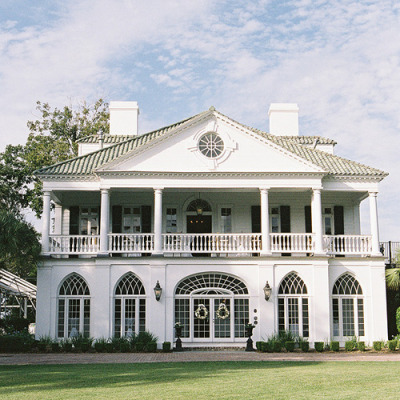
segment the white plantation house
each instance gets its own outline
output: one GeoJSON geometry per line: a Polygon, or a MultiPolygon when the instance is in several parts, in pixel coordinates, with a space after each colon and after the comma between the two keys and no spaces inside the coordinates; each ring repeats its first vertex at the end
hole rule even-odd
{"type": "Polygon", "coordinates": [[[147,329],[158,336],[159,343],[174,340],[174,324],[179,321],[183,326],[182,342],[185,347],[214,346],[245,346],[245,323],[255,323],[253,339],[260,340],[281,330],[290,330],[311,341],[344,340],[356,336],[368,342],[387,338],[386,300],[383,258],[379,248],[377,203],[378,183],[386,176],[384,172],[334,155],[335,141],[318,136],[300,136],[298,130],[298,107],[294,104],[272,104],[269,111],[270,125],[268,133],[238,123],[213,108],[172,125],[141,135],[137,134],[139,108],[136,102],[110,102],[110,134],[87,137],[79,143],[79,157],[36,171],[44,186],[44,208],[42,242],[44,260],[38,271],[37,316],[37,336],[46,335],[61,339],[78,332],[95,338],[122,336],[147,329]],[[360,235],[360,203],[363,199],[369,202],[370,234],[360,235]],[[265,295],[265,289],[271,287],[270,297],[265,295]],[[51,213],[51,201],[55,207],[51,213]]]}

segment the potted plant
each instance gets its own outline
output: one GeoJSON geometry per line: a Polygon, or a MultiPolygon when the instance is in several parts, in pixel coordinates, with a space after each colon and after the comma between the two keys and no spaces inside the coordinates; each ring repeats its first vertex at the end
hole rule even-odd
{"type": "Polygon", "coordinates": [[[177,337],[175,349],[177,351],[181,351],[182,349],[182,342],[180,338],[182,336],[182,332],[183,326],[180,322],[176,322],[174,328],[175,326],[175,336],[177,337]]]}

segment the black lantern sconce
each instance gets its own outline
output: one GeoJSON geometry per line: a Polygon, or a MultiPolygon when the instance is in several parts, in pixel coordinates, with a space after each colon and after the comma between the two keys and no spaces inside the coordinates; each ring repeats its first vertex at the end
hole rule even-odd
{"type": "Polygon", "coordinates": [[[162,289],[159,283],[159,281],[157,281],[156,286],[155,285],[154,290],[156,301],[159,301],[161,299],[162,289]]]}
{"type": "Polygon", "coordinates": [[[265,299],[267,302],[270,298],[272,293],[272,289],[269,284],[267,280],[266,284],[263,289],[265,298],[265,299]]]}

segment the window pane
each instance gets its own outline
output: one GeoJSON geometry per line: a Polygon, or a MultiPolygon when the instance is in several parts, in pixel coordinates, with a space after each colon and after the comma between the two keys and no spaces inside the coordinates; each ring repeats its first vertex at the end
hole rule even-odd
{"type": "Polygon", "coordinates": [[[115,299],[114,319],[114,336],[119,338],[120,336],[121,338],[121,299],[115,299]]]}
{"type": "Polygon", "coordinates": [[[90,299],[84,299],[84,324],[83,329],[84,327],[83,334],[85,337],[89,337],[90,335],[90,299]]]}
{"type": "Polygon", "coordinates": [[[194,312],[202,305],[207,309],[208,313],[207,317],[204,319],[197,318],[194,314],[194,338],[210,338],[210,299],[206,298],[197,298],[193,300],[194,308],[194,312]]]}
{"type": "Polygon", "coordinates": [[[80,299],[69,299],[68,302],[68,337],[72,336],[76,336],[79,334],[80,328],[80,299]]]}
{"type": "Polygon", "coordinates": [[[249,300],[247,299],[236,299],[234,300],[235,310],[235,337],[245,337],[245,326],[249,321],[249,300]]]}
{"type": "Polygon", "coordinates": [[[221,225],[222,233],[231,233],[232,231],[232,225],[231,212],[231,208],[221,208],[221,225]]]}
{"type": "Polygon", "coordinates": [[[343,298],[342,301],[343,326],[343,336],[353,336],[355,335],[354,326],[354,303],[352,298],[350,299],[343,298]]]}
{"type": "Polygon", "coordinates": [[[58,332],[57,336],[60,338],[64,337],[64,328],[65,308],[65,300],[63,299],[59,299],[58,306],[58,332]]]}
{"type": "Polygon", "coordinates": [[[333,325],[333,336],[338,336],[340,335],[339,328],[339,309],[338,300],[337,298],[333,298],[332,301],[332,305],[333,325]]]}
{"type": "Polygon", "coordinates": [[[285,331],[285,317],[284,300],[283,298],[279,298],[278,301],[278,328],[279,332],[284,331],[285,331]]]}
{"type": "Polygon", "coordinates": [[[308,304],[308,300],[307,298],[303,298],[302,301],[302,313],[303,331],[302,336],[305,337],[309,337],[309,315],[308,304]]]}
{"type": "Polygon", "coordinates": [[[176,233],[177,231],[177,212],[176,208],[167,208],[166,213],[167,213],[166,218],[166,232],[169,233],[176,233]]]}
{"type": "Polygon", "coordinates": [[[125,306],[124,321],[125,325],[124,332],[124,336],[131,336],[135,331],[135,313],[136,303],[134,298],[129,298],[125,299],[125,306]]]}
{"type": "Polygon", "coordinates": [[[145,331],[146,327],[146,306],[145,308],[146,303],[145,299],[140,299],[139,302],[139,330],[140,332],[145,331]]]}
{"type": "Polygon", "coordinates": [[[190,327],[190,312],[189,299],[175,299],[175,323],[180,322],[183,326],[182,333],[182,337],[186,338],[189,337],[190,327]]]}
{"type": "Polygon", "coordinates": [[[359,336],[363,336],[365,335],[364,326],[364,312],[363,299],[357,299],[358,309],[358,334],[359,336]]]}
{"type": "Polygon", "coordinates": [[[214,323],[214,332],[215,338],[230,338],[231,334],[230,323],[232,315],[231,312],[232,312],[231,308],[230,299],[214,299],[214,316],[215,314],[214,323]],[[225,319],[218,318],[217,311],[222,303],[226,304],[226,308],[229,312],[229,316],[225,319]]]}
{"type": "Polygon", "coordinates": [[[288,298],[288,321],[289,325],[288,327],[291,332],[297,335],[299,335],[299,315],[298,298],[288,298]]]}

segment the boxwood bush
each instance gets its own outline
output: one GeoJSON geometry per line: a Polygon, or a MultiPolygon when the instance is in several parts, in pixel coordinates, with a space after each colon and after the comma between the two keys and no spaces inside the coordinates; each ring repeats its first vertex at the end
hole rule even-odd
{"type": "Polygon", "coordinates": [[[310,351],[309,350],[309,342],[304,340],[302,341],[300,341],[300,347],[301,351],[306,352],[310,351]]]}
{"type": "Polygon", "coordinates": [[[285,347],[288,352],[293,352],[295,347],[295,342],[293,341],[286,341],[285,343],[285,347]]]}
{"type": "Polygon", "coordinates": [[[331,341],[330,345],[330,349],[335,352],[339,352],[340,346],[338,341],[331,341]]]}
{"type": "Polygon", "coordinates": [[[381,345],[383,344],[382,341],[374,341],[373,344],[373,349],[376,351],[381,351],[383,346],[381,345]]]}
{"type": "Polygon", "coordinates": [[[358,344],[358,350],[361,351],[365,351],[366,348],[365,343],[364,341],[360,341],[356,344],[358,344]]]}
{"type": "Polygon", "coordinates": [[[314,349],[318,352],[323,352],[324,348],[324,342],[314,342],[314,349]]]}
{"type": "Polygon", "coordinates": [[[390,351],[395,351],[397,346],[397,340],[390,340],[386,343],[388,343],[388,347],[390,351]]]}
{"type": "Polygon", "coordinates": [[[162,347],[162,351],[165,352],[170,352],[171,350],[171,342],[163,342],[162,347]]]}
{"type": "Polygon", "coordinates": [[[345,350],[348,351],[353,351],[355,348],[355,342],[353,340],[349,340],[345,342],[345,350]]]}

